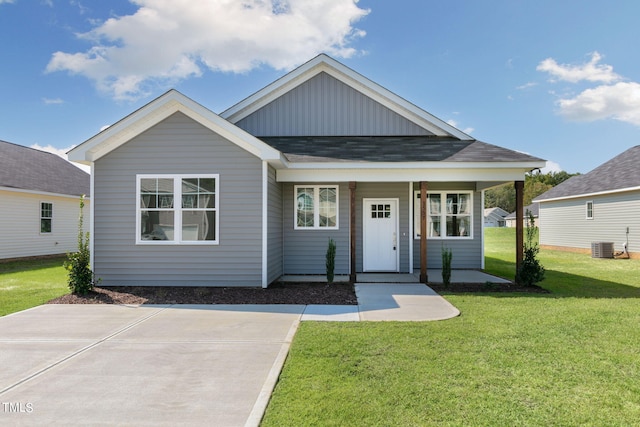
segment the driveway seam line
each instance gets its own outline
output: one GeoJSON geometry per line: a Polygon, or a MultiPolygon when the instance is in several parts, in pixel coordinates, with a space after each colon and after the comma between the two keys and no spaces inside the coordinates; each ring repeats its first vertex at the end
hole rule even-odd
{"type": "Polygon", "coordinates": [[[95,347],[121,333],[126,331],[151,318],[159,314],[163,311],[171,307],[171,306],[160,308],[158,311],[127,325],[111,334],[98,340],[70,354],[57,361],[52,363],[47,366],[24,378],[13,384],[8,386],[0,391],[0,396],[11,390],[41,375],[55,367],[95,347]]]}

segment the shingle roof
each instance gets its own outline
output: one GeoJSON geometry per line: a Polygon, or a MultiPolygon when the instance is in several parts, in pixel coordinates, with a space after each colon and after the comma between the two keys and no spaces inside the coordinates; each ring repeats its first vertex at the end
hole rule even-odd
{"type": "MultiPolygon", "coordinates": [[[[528,218],[527,217],[527,212],[531,212],[535,218],[539,216],[539,203],[533,203],[524,207],[523,206],[523,211],[524,219],[528,218]]],[[[508,219],[516,219],[516,213],[515,211],[505,216],[505,220],[508,219]]]]}
{"type": "Polygon", "coordinates": [[[0,141],[0,187],[4,187],[52,193],[78,196],[84,194],[89,196],[90,186],[90,175],[58,156],[53,154],[3,141],[0,141]]]}
{"type": "Polygon", "coordinates": [[[640,187],[640,145],[631,148],[589,172],[583,175],[577,175],[572,177],[534,199],[534,201],[542,201],[550,199],[563,198],[581,195],[612,191],[628,188],[640,187]]]}
{"type": "Polygon", "coordinates": [[[478,141],[461,141],[454,138],[449,138],[422,136],[412,136],[360,137],[258,137],[263,141],[280,151],[292,162],[436,162],[440,161],[455,162],[510,162],[543,161],[541,159],[522,153],[478,141]]]}

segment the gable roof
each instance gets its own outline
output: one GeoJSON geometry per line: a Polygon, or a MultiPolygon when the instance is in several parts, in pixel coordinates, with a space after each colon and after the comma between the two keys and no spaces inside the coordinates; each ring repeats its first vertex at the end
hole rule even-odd
{"type": "Polygon", "coordinates": [[[199,104],[177,91],[172,89],[103,131],[69,151],[68,155],[70,160],[88,164],[97,160],[153,126],[177,112],[181,112],[192,119],[263,160],[280,160],[280,155],[278,151],[199,104]]]}
{"type": "Polygon", "coordinates": [[[220,116],[228,120],[232,123],[236,123],[288,92],[324,72],[368,97],[397,113],[401,116],[434,134],[441,137],[454,137],[461,140],[474,140],[472,137],[425,111],[394,93],[356,72],[325,54],[320,54],[311,60],[221,113],[220,116]]]}
{"type": "Polygon", "coordinates": [[[584,175],[576,175],[565,181],[534,199],[534,201],[539,202],[601,194],[605,193],[627,191],[640,188],[640,144],[627,150],[584,175]]]}
{"type": "MultiPolygon", "coordinates": [[[[529,205],[528,205],[523,208],[524,219],[526,220],[527,218],[527,212],[531,212],[536,219],[539,215],[539,203],[533,203],[529,205]]],[[[504,220],[515,220],[516,218],[516,213],[515,211],[505,216],[504,220]]]]}
{"type": "Polygon", "coordinates": [[[90,176],[86,173],[57,155],[4,141],[0,141],[0,187],[33,192],[43,192],[56,194],[77,196],[90,194],[90,176]]]}

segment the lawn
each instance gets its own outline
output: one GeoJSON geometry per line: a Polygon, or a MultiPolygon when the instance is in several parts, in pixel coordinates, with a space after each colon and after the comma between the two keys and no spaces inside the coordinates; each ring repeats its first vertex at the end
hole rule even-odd
{"type": "Polygon", "coordinates": [[[62,267],[65,257],[55,257],[46,259],[0,263],[0,316],[40,305],[54,298],[68,293],[66,270],[62,267]]]}
{"type": "MultiPolygon", "coordinates": [[[[542,251],[539,256],[547,271],[547,278],[541,285],[553,292],[549,294],[450,294],[445,297],[463,312],[459,318],[436,322],[331,323],[305,322],[301,324],[262,425],[455,426],[603,426],[639,425],[640,415],[640,327],[640,261],[591,259],[589,255],[542,251]]],[[[514,230],[488,230],[486,237],[487,271],[513,277],[514,230]]]]}

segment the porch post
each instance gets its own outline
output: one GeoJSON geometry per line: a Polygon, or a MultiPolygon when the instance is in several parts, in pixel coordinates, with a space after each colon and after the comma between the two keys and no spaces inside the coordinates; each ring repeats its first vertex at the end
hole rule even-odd
{"type": "Polygon", "coordinates": [[[356,283],[356,182],[354,181],[349,182],[350,198],[350,277],[349,279],[351,283],[356,283]]]}
{"type": "Polygon", "coordinates": [[[420,256],[420,282],[426,284],[428,283],[427,268],[427,243],[426,239],[427,235],[427,182],[421,180],[420,185],[420,256]]]}
{"type": "Polygon", "coordinates": [[[523,211],[524,207],[523,203],[524,181],[515,181],[514,183],[516,195],[516,271],[518,271],[523,262],[524,252],[524,243],[523,239],[524,225],[524,213],[523,211]]]}

